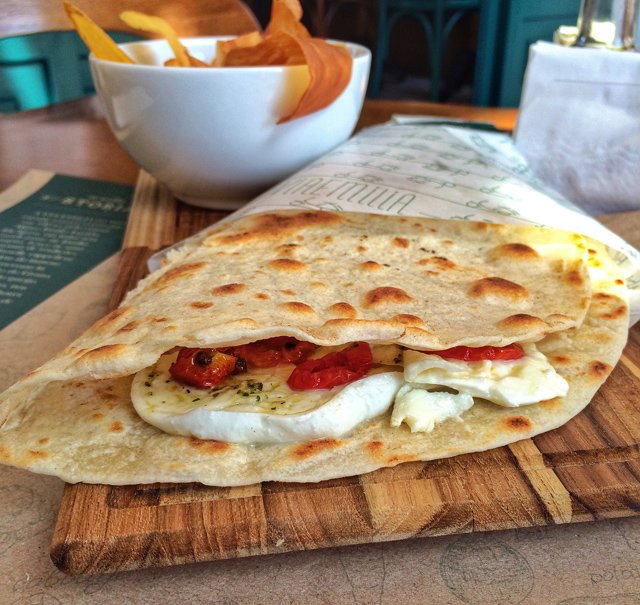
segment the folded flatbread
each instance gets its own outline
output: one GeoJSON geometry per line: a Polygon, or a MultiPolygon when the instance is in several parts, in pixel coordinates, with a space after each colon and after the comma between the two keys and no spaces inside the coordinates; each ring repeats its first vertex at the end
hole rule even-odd
{"type": "Polygon", "coordinates": [[[62,478],[67,481],[118,484],[197,481],[209,485],[241,485],[267,480],[308,482],[363,473],[409,460],[429,460],[493,448],[564,425],[586,406],[619,359],[626,340],[628,319],[625,285],[601,243],[569,232],[529,227],[350,213],[280,211],[254,215],[215,227],[199,240],[171,254],[163,267],[142,280],[118,307],[45,365],[30,374],[0,396],[0,461],[62,478]],[[327,347],[363,341],[373,344],[393,344],[416,350],[439,350],[462,345],[473,347],[533,342],[570,386],[566,395],[513,409],[479,399],[459,417],[445,419],[429,432],[412,432],[406,424],[391,426],[391,409],[339,437],[329,436],[305,442],[260,444],[232,443],[166,433],[141,419],[130,401],[133,376],[176,347],[225,347],[277,336],[291,336],[327,347]]]}

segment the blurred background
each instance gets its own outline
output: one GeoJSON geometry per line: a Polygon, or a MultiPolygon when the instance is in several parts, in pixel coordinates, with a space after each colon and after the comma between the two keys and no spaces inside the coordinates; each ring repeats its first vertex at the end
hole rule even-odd
{"type": "MultiPolygon", "coordinates": [[[[374,58],[368,93],[370,98],[434,101],[491,106],[518,107],[529,45],[538,40],[552,40],[554,32],[562,25],[576,25],[581,0],[301,0],[304,11],[303,22],[314,36],[359,42],[372,49],[374,58]]],[[[4,15],[0,19],[0,112],[15,112],[92,94],[94,90],[88,68],[86,48],[75,32],[50,32],[18,36],[5,34],[1,26],[4,15]]],[[[264,28],[269,19],[271,0],[244,0],[264,28]]],[[[131,34],[114,33],[113,37],[119,42],[137,39],[131,34]]]]}

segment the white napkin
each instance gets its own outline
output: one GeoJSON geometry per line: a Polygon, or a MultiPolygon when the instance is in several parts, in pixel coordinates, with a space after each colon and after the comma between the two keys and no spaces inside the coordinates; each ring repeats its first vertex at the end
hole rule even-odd
{"type": "Polygon", "coordinates": [[[545,42],[537,42],[531,46],[514,138],[516,146],[538,178],[591,215],[640,209],[640,53],[610,50],[566,47],[545,42]]]}

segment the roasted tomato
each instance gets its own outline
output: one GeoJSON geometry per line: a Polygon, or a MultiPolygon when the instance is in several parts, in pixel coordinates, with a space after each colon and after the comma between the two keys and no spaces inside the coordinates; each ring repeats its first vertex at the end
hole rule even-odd
{"type": "Polygon", "coordinates": [[[371,368],[373,359],[369,344],[365,342],[357,342],[351,347],[342,351],[330,353],[319,359],[310,359],[300,364],[294,369],[287,382],[290,388],[297,391],[316,389],[328,389],[353,382],[363,377],[371,368]]]}
{"type": "Polygon", "coordinates": [[[315,349],[315,344],[308,342],[300,341],[292,337],[283,336],[260,340],[252,343],[226,348],[225,352],[246,360],[249,367],[267,368],[289,363],[299,364],[308,359],[315,349]]]}
{"type": "Polygon", "coordinates": [[[425,353],[437,355],[445,359],[452,359],[465,361],[498,360],[514,360],[519,359],[524,356],[524,351],[521,345],[515,343],[502,347],[487,346],[477,347],[458,346],[449,349],[433,351],[422,351],[425,353]]]}
{"type": "Polygon", "coordinates": [[[202,389],[218,385],[230,374],[235,371],[242,370],[242,361],[235,356],[223,353],[215,349],[189,348],[182,348],[175,362],[169,367],[169,372],[176,381],[184,385],[196,387],[202,389]]]}

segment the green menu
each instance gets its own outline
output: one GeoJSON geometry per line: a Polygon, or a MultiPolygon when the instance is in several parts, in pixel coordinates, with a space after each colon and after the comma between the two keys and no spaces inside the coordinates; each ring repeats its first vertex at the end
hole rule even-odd
{"type": "Polygon", "coordinates": [[[36,192],[20,202],[0,213],[0,330],[65,286],[120,250],[132,201],[134,188],[126,185],[59,175],[54,175],[52,179],[36,192]]]}

